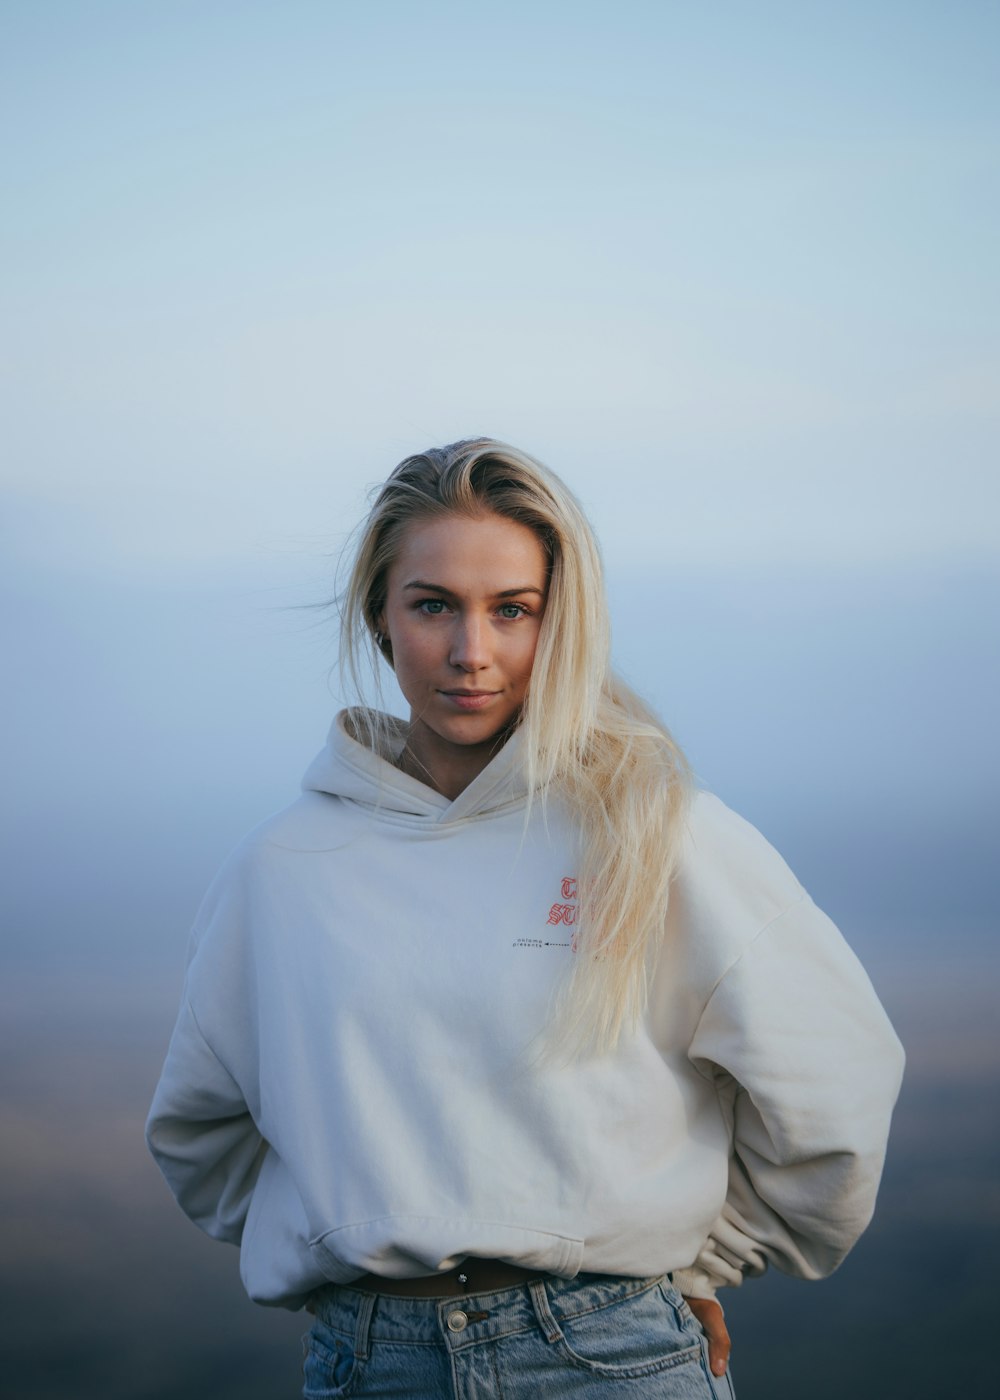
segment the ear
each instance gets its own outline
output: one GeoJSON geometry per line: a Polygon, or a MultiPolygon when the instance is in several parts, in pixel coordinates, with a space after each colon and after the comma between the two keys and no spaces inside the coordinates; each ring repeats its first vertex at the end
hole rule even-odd
{"type": "Polygon", "coordinates": [[[375,620],[375,640],[377,648],[385,660],[392,666],[392,652],[391,641],[386,630],[385,614],[383,609],[377,616],[375,620]]]}

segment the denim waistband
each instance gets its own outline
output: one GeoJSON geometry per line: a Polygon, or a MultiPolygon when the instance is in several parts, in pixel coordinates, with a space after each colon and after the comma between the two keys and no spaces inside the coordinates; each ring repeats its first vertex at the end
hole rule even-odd
{"type": "Polygon", "coordinates": [[[550,1342],[561,1339],[561,1322],[599,1309],[667,1282],[666,1276],[639,1278],[584,1273],[570,1280],[550,1277],[492,1292],[462,1294],[442,1299],[407,1298],[361,1291],[347,1286],[329,1284],[316,1291],[310,1299],[310,1308],[321,1322],[353,1344],[357,1355],[366,1357],[372,1341],[389,1341],[419,1345],[446,1345],[454,1351],[515,1333],[539,1328],[550,1342]]]}

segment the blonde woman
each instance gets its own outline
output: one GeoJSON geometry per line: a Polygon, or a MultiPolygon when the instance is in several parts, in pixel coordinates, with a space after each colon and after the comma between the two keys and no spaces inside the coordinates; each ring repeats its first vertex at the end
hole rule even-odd
{"type": "Polygon", "coordinates": [[[480,438],[408,457],[383,485],[364,528],[341,612],[344,672],[360,684],[365,660],[392,668],[411,711],[406,723],[360,705],[339,715],[294,804],[253,831],[217,877],[196,922],[181,1010],[150,1116],[147,1140],[181,1206],[208,1234],[240,1245],[243,1283],[254,1300],[311,1311],[304,1396],[488,1397],[731,1397],[727,1335],[716,1292],[768,1266],[811,1279],[834,1270],[870,1219],[901,1069],[901,1049],[863,971],[837,932],[761,835],[709,793],[693,790],[683,757],[660,721],[613,675],[598,547],[577,502],[560,480],[521,451],[480,438]]]}

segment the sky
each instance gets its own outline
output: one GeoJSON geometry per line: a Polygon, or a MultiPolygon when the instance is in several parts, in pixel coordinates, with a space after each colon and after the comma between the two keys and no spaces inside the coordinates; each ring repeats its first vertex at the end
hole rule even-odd
{"type": "Polygon", "coordinates": [[[996,8],[990,5],[641,4],[150,3],[8,4],[0,10],[6,216],[1,230],[5,423],[3,542],[16,677],[15,805],[37,803],[39,765],[73,770],[63,807],[131,778],[123,743],[167,731],[175,752],[145,746],[150,779],[170,785],[179,754],[225,727],[258,750],[272,806],[326,731],[333,628],[309,627],[300,607],[332,596],[336,561],[372,487],[406,453],[483,431],[532,450],[567,478],[594,519],[607,559],[620,664],[658,703],[712,783],[740,771],[736,791],[840,783],[840,803],[873,771],[909,811],[929,776],[977,814],[998,776],[989,700],[996,681],[998,346],[996,8]],[[769,784],[735,739],[748,727],[779,767],[769,784]],[[81,722],[102,733],[83,752],[72,731],[81,722]]]}
{"type": "Polygon", "coordinates": [[[989,4],[657,4],[223,3],[58,3],[3,6],[4,230],[9,527],[67,559],[143,576],[213,569],[287,535],[354,522],[366,487],[415,446],[483,430],[516,441],[566,473],[598,519],[609,559],[852,564],[984,562],[995,548],[996,300],[996,7],[989,4]]]}
{"type": "MultiPolygon", "coordinates": [[[[972,1122],[960,1070],[976,1059],[976,1087],[998,1068],[962,1007],[984,1008],[995,969],[997,886],[1000,331],[1000,8],[988,2],[659,3],[228,0],[6,0],[0,6],[0,407],[5,427],[0,476],[0,647],[6,659],[1,968],[16,1075],[0,1082],[0,1113],[19,1125],[16,1183],[38,1183],[38,1161],[67,1151],[52,1129],[60,1046],[73,1045],[95,1103],[117,1105],[111,1142],[131,1143],[173,1012],[188,923],[215,865],[246,829],[291,798],[340,701],[331,600],[340,559],[372,489],[404,455],[481,432],[510,440],[553,466],[579,495],[602,540],[619,668],[662,711],[706,784],[760,825],[861,950],[906,1034],[918,1073],[900,1180],[916,1160],[920,1114],[945,1097],[972,1122]],[[106,1038],[134,1059],[125,1087],[106,1038]]],[[[59,1189],[99,1198],[100,1138],[59,1189]]],[[[982,1169],[1000,1137],[981,1122],[963,1141],[982,1169]]],[[[909,1229],[924,1198],[914,1186],[886,1215],[909,1229]]]]}

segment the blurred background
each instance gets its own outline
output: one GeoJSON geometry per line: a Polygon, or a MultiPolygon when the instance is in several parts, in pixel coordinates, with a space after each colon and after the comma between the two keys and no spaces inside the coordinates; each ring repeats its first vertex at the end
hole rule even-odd
{"type": "Polygon", "coordinates": [[[255,1307],[241,1293],[235,1252],[205,1239],[180,1215],[144,1151],[141,1127],[177,1006],[188,926],[214,868],[250,825],[290,800],[339,703],[330,599],[338,558],[373,486],[409,451],[481,432],[508,439],[544,459],[578,491],[606,551],[619,668],[661,708],[705,783],[765,831],[862,956],[907,1046],[909,1067],[875,1225],[833,1280],[807,1285],[769,1275],[728,1301],[739,1400],[933,1399],[970,1392],[991,1360],[1000,1218],[997,973],[998,689],[998,165],[1000,10],[987,0],[710,3],[322,0],[7,0],[0,8],[2,219],[4,805],[0,1090],[2,1375],[11,1397],[271,1400],[298,1395],[301,1317],[255,1307]]]}

